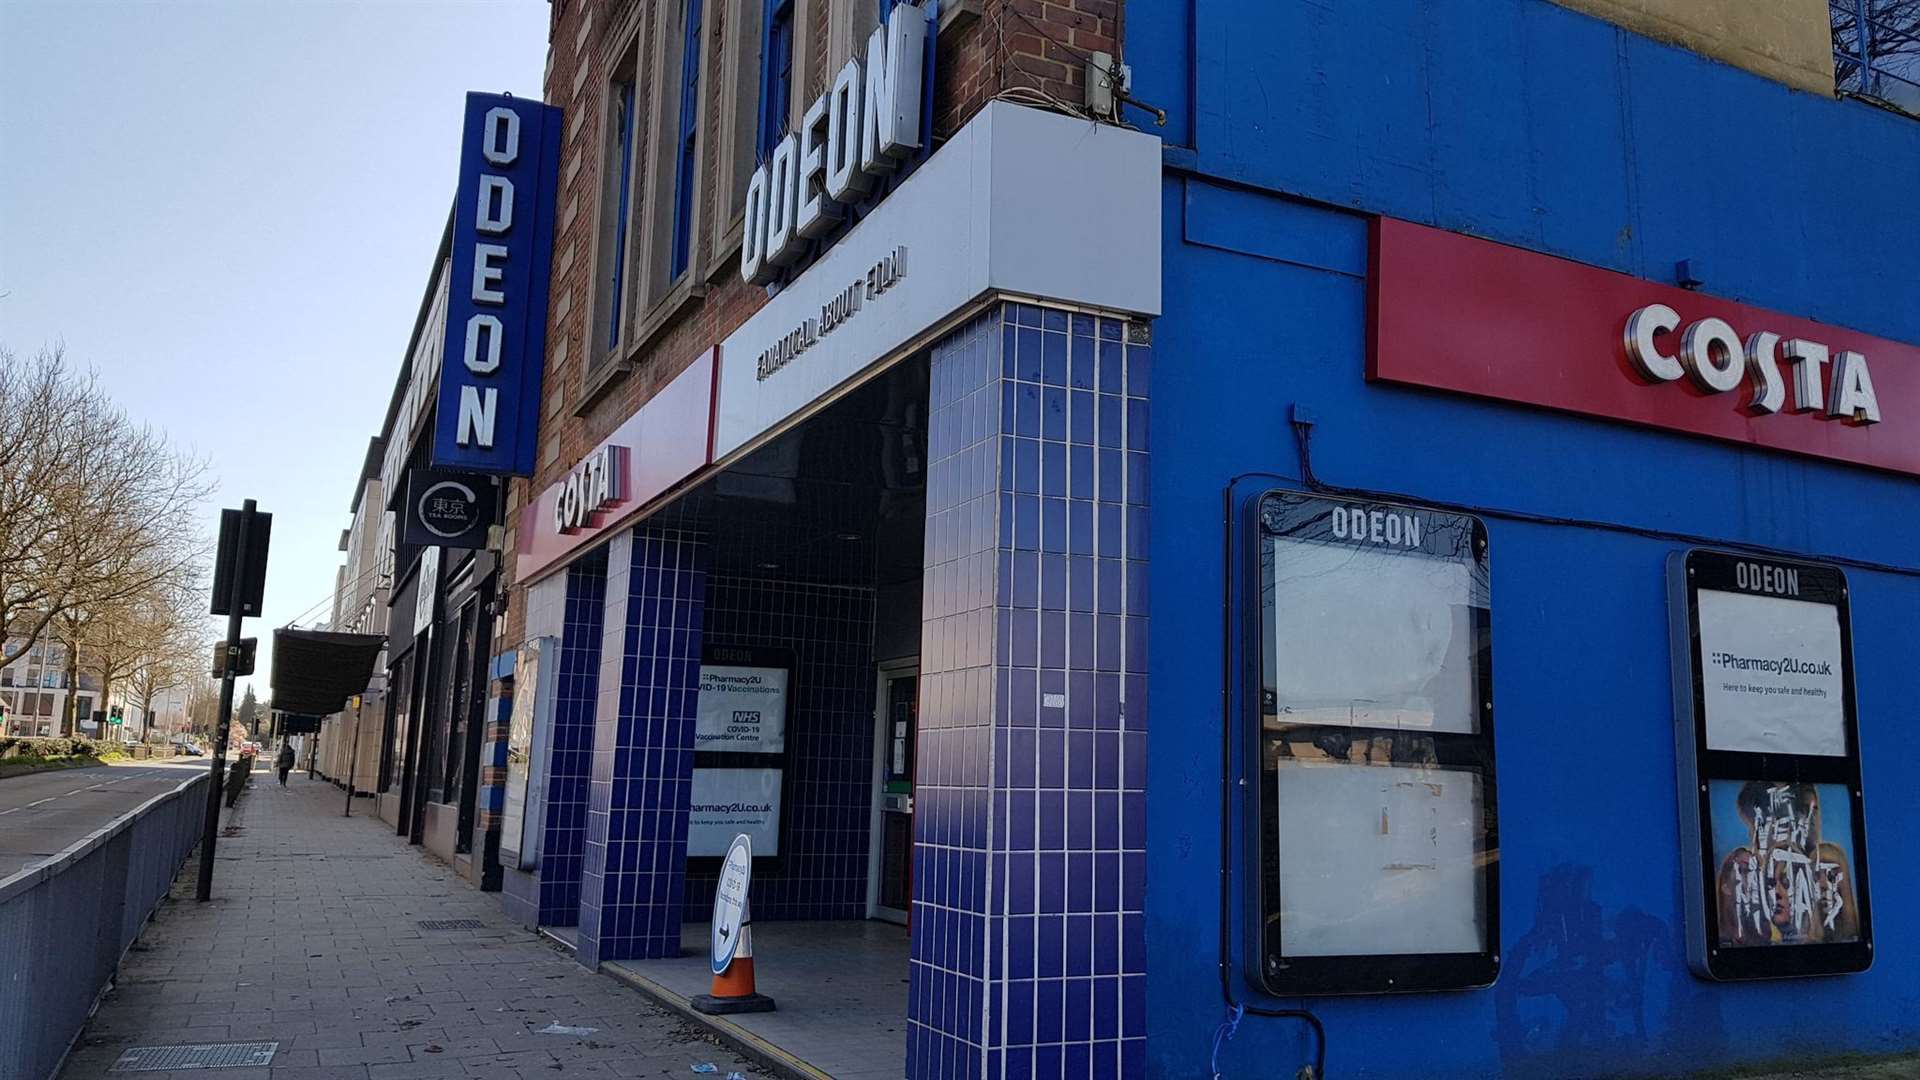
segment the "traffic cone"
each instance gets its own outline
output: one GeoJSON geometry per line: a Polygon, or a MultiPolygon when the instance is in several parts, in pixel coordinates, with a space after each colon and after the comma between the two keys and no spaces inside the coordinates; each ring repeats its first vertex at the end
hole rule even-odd
{"type": "Polygon", "coordinates": [[[698,1012],[713,1015],[773,1011],[776,1007],[774,999],[756,992],[750,922],[743,920],[739,930],[739,942],[732,958],[724,970],[713,975],[710,993],[693,996],[690,1004],[698,1012]]]}

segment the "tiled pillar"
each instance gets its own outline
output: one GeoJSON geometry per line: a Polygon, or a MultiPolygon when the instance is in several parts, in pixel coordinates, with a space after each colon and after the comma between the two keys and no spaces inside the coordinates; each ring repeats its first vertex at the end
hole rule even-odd
{"type": "Polygon", "coordinates": [[[916,790],[913,929],[907,1074],[914,1078],[1136,1078],[1144,1073],[1144,785],[1146,742],[1148,348],[1142,326],[1026,305],[1001,305],[933,348],[920,749],[916,790]]]}
{"type": "Polygon", "coordinates": [[[594,740],[594,720],[603,636],[603,616],[607,565],[603,552],[580,559],[566,571],[564,606],[559,619],[559,662],[546,793],[545,826],[539,869],[538,922],[543,925],[574,926],[578,921],[590,767],[594,740]]]}
{"type": "Polygon", "coordinates": [[[685,856],[706,582],[704,540],[691,533],[642,529],[620,535],[609,545],[606,613],[589,799],[577,960],[590,968],[603,961],[679,955],[685,856]]]}

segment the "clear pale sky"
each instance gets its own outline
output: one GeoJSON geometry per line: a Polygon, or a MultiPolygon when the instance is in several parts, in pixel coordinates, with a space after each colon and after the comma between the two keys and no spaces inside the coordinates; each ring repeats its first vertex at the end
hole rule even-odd
{"type": "Polygon", "coordinates": [[[305,626],[329,614],[340,537],[367,442],[383,418],[454,190],[463,94],[470,89],[540,96],[549,10],[546,0],[450,2],[88,2],[84,0],[0,0],[0,345],[22,355],[62,342],[71,360],[93,367],[126,410],[208,457],[221,487],[204,514],[211,535],[221,507],[252,497],[275,516],[263,618],[247,620],[245,632],[263,639],[257,690],[264,696],[271,629],[299,617],[305,626]]]}

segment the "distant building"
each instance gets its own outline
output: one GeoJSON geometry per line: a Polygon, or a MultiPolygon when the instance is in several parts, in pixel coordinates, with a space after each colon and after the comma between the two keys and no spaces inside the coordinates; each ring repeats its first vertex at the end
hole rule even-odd
{"type": "MultiPolygon", "coordinates": [[[[68,696],[76,694],[81,734],[97,735],[90,716],[99,697],[99,681],[81,667],[76,688],[68,685],[67,648],[45,632],[28,650],[0,670],[0,713],[5,716],[4,730],[7,735],[48,737],[65,733],[62,729],[68,696]]],[[[7,652],[12,652],[24,641],[22,637],[9,638],[7,652]]]]}

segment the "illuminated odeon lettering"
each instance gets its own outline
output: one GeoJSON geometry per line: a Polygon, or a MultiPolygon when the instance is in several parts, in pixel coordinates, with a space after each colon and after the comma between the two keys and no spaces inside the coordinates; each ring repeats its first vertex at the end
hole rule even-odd
{"type": "Polygon", "coordinates": [[[801,256],[810,240],[830,233],[850,205],[871,189],[876,178],[892,171],[922,145],[921,103],[927,28],[926,13],[916,5],[902,3],[868,39],[865,64],[852,58],[840,69],[829,90],[808,107],[799,128],[785,136],[752,175],[746,191],[741,276],[750,283],[765,284],[801,256]]]}

